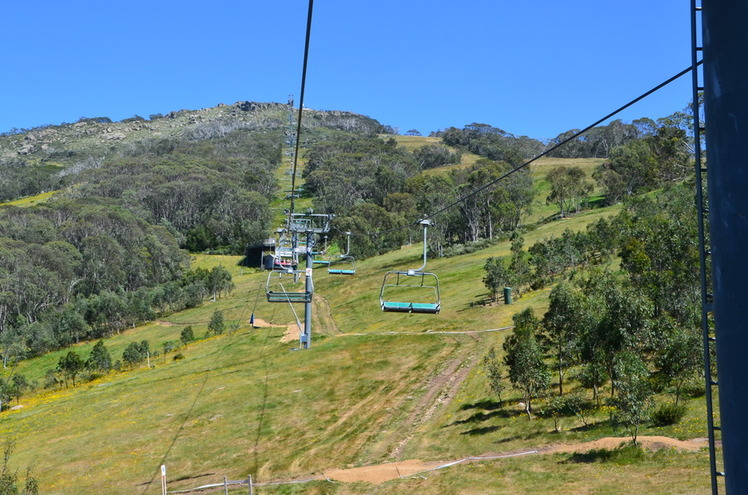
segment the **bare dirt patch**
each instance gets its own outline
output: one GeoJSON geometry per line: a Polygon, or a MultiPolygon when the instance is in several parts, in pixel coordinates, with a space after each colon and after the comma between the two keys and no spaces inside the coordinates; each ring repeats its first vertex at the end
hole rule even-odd
{"type": "Polygon", "coordinates": [[[324,333],[336,335],[341,335],[342,333],[335,322],[332,311],[332,309],[327,299],[319,295],[315,294],[313,300],[317,311],[315,312],[320,328],[322,328],[324,333]]]}
{"type": "Polygon", "coordinates": [[[325,476],[329,479],[345,482],[361,482],[380,483],[406,476],[409,476],[444,464],[439,461],[425,462],[418,460],[407,460],[403,461],[355,468],[343,469],[334,469],[324,472],[325,476]]]}
{"type": "MultiPolygon", "coordinates": [[[[707,440],[703,438],[699,438],[687,440],[680,440],[668,437],[660,436],[639,436],[636,441],[645,449],[654,451],[664,449],[674,449],[684,451],[696,451],[705,446],[707,440]]],[[[554,453],[559,452],[570,453],[587,452],[591,450],[608,449],[614,449],[625,443],[629,443],[632,437],[606,437],[593,441],[579,444],[550,446],[546,449],[542,449],[544,453],[554,453]]]]}
{"type": "MultiPolygon", "coordinates": [[[[592,441],[568,445],[553,445],[541,447],[535,450],[518,450],[500,453],[489,453],[463,459],[447,461],[423,461],[415,459],[347,469],[331,469],[324,472],[325,478],[343,482],[359,482],[380,483],[399,478],[410,476],[427,471],[467,462],[479,462],[526,455],[540,454],[585,452],[600,449],[614,449],[625,443],[632,441],[630,437],[607,437],[592,441]]],[[[681,451],[697,451],[705,446],[707,439],[701,438],[682,440],[661,436],[639,436],[638,441],[644,449],[650,450],[673,449],[681,451]]]]}
{"type": "Polygon", "coordinates": [[[404,428],[407,433],[390,454],[394,459],[399,459],[406,444],[412,439],[417,427],[429,420],[440,406],[451,403],[459,388],[476,362],[476,357],[468,358],[461,356],[450,361],[448,365],[432,380],[428,387],[427,391],[405,421],[404,428]]]}
{"type": "Polygon", "coordinates": [[[300,336],[301,329],[299,327],[296,323],[291,323],[286,326],[286,330],[280,340],[281,343],[295,342],[299,340],[300,336]]]}
{"type": "Polygon", "coordinates": [[[270,323],[260,318],[255,318],[254,321],[254,327],[259,328],[281,327],[285,327],[287,325],[279,325],[270,323]]]}

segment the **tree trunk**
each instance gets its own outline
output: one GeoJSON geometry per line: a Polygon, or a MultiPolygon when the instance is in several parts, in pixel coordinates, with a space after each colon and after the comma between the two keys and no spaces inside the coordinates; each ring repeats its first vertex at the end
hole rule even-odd
{"type": "Polygon", "coordinates": [[[531,402],[531,398],[529,395],[525,397],[525,409],[526,413],[528,416],[528,421],[532,421],[532,411],[531,402]]]}

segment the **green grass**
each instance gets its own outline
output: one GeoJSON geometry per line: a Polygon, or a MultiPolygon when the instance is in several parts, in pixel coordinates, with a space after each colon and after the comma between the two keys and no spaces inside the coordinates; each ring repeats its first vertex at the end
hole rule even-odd
{"type": "Polygon", "coordinates": [[[401,146],[412,152],[416,149],[428,145],[441,144],[441,138],[435,137],[418,136],[396,135],[380,135],[380,138],[386,140],[392,138],[401,146]]]}
{"type": "MultiPolygon", "coordinates": [[[[412,152],[414,150],[421,147],[432,144],[443,144],[441,138],[418,136],[408,136],[396,135],[392,136],[386,135],[380,135],[384,139],[389,139],[390,137],[396,140],[399,146],[401,146],[412,152]]],[[[449,165],[424,170],[424,174],[431,175],[444,173],[457,168],[467,168],[473,165],[478,160],[483,157],[469,152],[463,152],[460,164],[449,165]]],[[[453,152],[457,152],[456,148],[447,146],[453,152]]]]}
{"type": "MultiPolygon", "coordinates": [[[[594,170],[606,160],[602,159],[591,158],[583,159],[571,159],[543,157],[529,165],[534,182],[535,194],[535,199],[532,206],[532,211],[527,220],[529,222],[538,222],[558,214],[558,207],[554,204],[547,203],[546,198],[551,194],[551,185],[546,179],[548,172],[560,166],[573,167],[580,167],[585,173],[589,182],[594,184],[592,177],[594,170]]],[[[600,190],[596,187],[593,191],[593,195],[600,194],[600,190]]]]}
{"type": "MultiPolygon", "coordinates": [[[[213,311],[223,310],[227,324],[238,324],[238,331],[197,341],[179,349],[185,359],[174,361],[171,354],[152,359],[152,367],[119,372],[68,389],[38,390],[21,398],[22,409],[0,414],[0,435],[17,443],[12,466],[32,466],[44,494],[160,493],[158,479],[150,484],[162,462],[167,465],[171,490],[253,475],[259,481],[309,476],[330,469],[392,461],[396,446],[401,445],[401,459],[446,460],[487,453],[526,449],[562,442],[570,444],[623,433],[612,430],[603,411],[591,415],[585,428],[578,417],[561,419],[561,433],[554,433],[553,420],[540,417],[530,423],[517,405],[519,397],[510,391],[505,394],[506,407],[499,409],[490,395],[479,361],[491,345],[500,352],[506,331],[465,334],[456,332],[495,329],[511,325],[512,315],[530,306],[540,316],[547,308],[549,288],[516,296],[513,305],[486,304],[488,294],[481,281],[486,258],[510,254],[507,241],[466,255],[428,261],[428,269],[440,275],[442,308],[440,315],[381,313],[378,297],[385,271],[420,266],[421,245],[415,245],[357,263],[355,277],[329,275],[324,267],[314,270],[315,291],[312,348],[295,352],[298,342],[281,343],[287,325],[296,324],[289,305],[267,303],[264,292],[267,274],[238,266],[241,257],[193,255],[192,267],[222,266],[231,272],[236,286],[232,294],[105,339],[113,359],[119,359],[128,343],[148,339],[152,349],[162,351],[162,342],[178,340],[182,329],[191,324],[198,339],[204,336],[213,311]],[[463,363],[467,375],[451,396],[428,395],[435,383],[451,378],[446,372],[453,363],[463,363]],[[247,323],[252,315],[278,326],[253,329],[247,323]]],[[[420,493],[543,493],[552,485],[564,493],[702,493],[708,486],[707,453],[648,452],[626,465],[606,459],[587,463],[564,454],[541,455],[461,465],[413,479],[396,480],[379,485],[318,482],[261,489],[254,493],[420,493]]],[[[525,246],[618,212],[616,208],[589,210],[561,221],[544,223],[525,234],[525,246]]],[[[663,428],[644,426],[640,432],[684,439],[703,436],[704,399],[693,399],[683,422],[663,428]]],[[[66,350],[22,362],[17,370],[40,384],[47,370],[53,368],[66,350]]],[[[85,358],[92,342],[73,347],[85,358]]],[[[303,321],[303,306],[296,305],[297,314],[303,321]]]]}

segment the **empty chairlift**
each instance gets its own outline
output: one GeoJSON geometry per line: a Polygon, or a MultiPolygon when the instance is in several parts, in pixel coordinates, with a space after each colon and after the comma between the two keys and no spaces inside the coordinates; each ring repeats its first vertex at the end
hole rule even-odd
{"type": "Polygon", "coordinates": [[[311,301],[313,292],[312,284],[306,284],[306,278],[307,274],[305,270],[298,270],[298,260],[297,249],[293,241],[281,236],[276,246],[274,257],[273,269],[268,275],[266,286],[266,293],[268,302],[292,303],[305,303],[311,301]]]}
{"type": "Polygon", "coordinates": [[[329,266],[332,260],[321,257],[326,255],[327,251],[327,237],[325,234],[324,239],[324,248],[320,251],[313,251],[312,254],[314,257],[312,261],[313,265],[329,266]]]}
{"type": "Polygon", "coordinates": [[[330,260],[328,267],[328,273],[338,275],[355,275],[355,261],[354,257],[350,256],[350,242],[351,232],[346,232],[347,238],[347,249],[345,253],[330,260]]]}
{"type": "Polygon", "coordinates": [[[390,271],[385,275],[380,292],[380,306],[383,311],[389,312],[437,314],[441,308],[439,282],[438,277],[433,273],[425,271],[427,259],[427,227],[431,224],[430,220],[424,219],[420,223],[423,227],[423,264],[420,268],[401,271],[390,271]]]}
{"type": "Polygon", "coordinates": [[[313,294],[313,287],[311,283],[307,286],[306,279],[307,275],[305,270],[290,270],[286,271],[270,271],[266,284],[266,293],[268,302],[289,303],[306,303],[311,302],[313,294]]]}

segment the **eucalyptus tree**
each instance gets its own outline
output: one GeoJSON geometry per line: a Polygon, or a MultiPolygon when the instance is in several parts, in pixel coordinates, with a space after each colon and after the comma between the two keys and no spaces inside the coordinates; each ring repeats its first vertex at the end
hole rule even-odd
{"type": "Polygon", "coordinates": [[[84,370],[85,363],[82,359],[76,352],[72,350],[60,358],[57,365],[57,369],[63,376],[66,388],[67,386],[67,381],[71,379],[73,387],[75,387],[75,380],[79,373],[84,370]]]}
{"type": "Polygon", "coordinates": [[[673,386],[676,406],[679,403],[684,387],[688,381],[697,377],[703,372],[703,355],[701,351],[701,337],[698,333],[680,327],[677,332],[658,354],[655,361],[660,376],[666,384],[673,386]]]}
{"type": "Polygon", "coordinates": [[[530,254],[523,249],[524,245],[524,238],[517,234],[512,237],[510,249],[511,253],[509,265],[510,280],[517,293],[521,292],[522,288],[530,282],[532,276],[530,262],[530,254]]]}
{"type": "Polygon", "coordinates": [[[514,328],[512,334],[508,336],[503,345],[505,353],[504,362],[508,369],[508,377],[514,388],[521,392],[528,419],[532,420],[532,400],[542,394],[548,387],[550,383],[550,373],[543,359],[543,355],[536,336],[541,331],[541,322],[535,315],[530,307],[522,312],[513,316],[514,328]]]}
{"type": "Polygon", "coordinates": [[[542,319],[542,331],[539,336],[540,341],[543,345],[552,355],[555,362],[555,369],[558,376],[558,383],[559,395],[563,395],[563,386],[564,378],[568,369],[578,362],[582,343],[582,337],[587,330],[586,326],[593,324],[590,318],[586,317],[588,313],[585,307],[583,296],[577,292],[566,282],[561,282],[552,289],[549,299],[549,308],[542,319]]]}
{"type": "Polygon", "coordinates": [[[579,167],[571,167],[561,166],[555,168],[548,173],[546,177],[551,186],[551,191],[546,201],[557,204],[559,208],[561,217],[566,217],[573,210],[578,211],[582,202],[592,191],[592,184],[587,181],[586,173],[579,167]]]}
{"type": "Polygon", "coordinates": [[[615,394],[615,368],[617,356],[623,352],[630,352],[640,356],[651,351],[651,336],[653,311],[651,302],[611,274],[604,274],[585,288],[593,308],[591,314],[598,313],[597,319],[589,325],[588,330],[582,337],[582,355],[586,363],[593,363],[604,368],[612,384],[611,395],[615,394]]]}
{"type": "Polygon", "coordinates": [[[85,363],[86,368],[92,371],[106,373],[112,369],[112,362],[110,354],[106,348],[103,341],[100,340],[94,345],[88,358],[85,363]]]}
{"type": "Polygon", "coordinates": [[[487,379],[489,388],[498,398],[499,406],[502,402],[502,394],[504,391],[504,386],[502,374],[499,361],[496,355],[495,349],[492,346],[484,357],[482,362],[484,371],[487,379]]]}
{"type": "Polygon", "coordinates": [[[615,408],[612,416],[614,423],[626,428],[632,437],[632,441],[636,445],[639,426],[649,417],[649,411],[653,404],[653,393],[649,380],[650,373],[640,356],[632,352],[627,351],[617,354],[614,362],[614,385],[617,390],[617,396],[611,401],[615,408]]]}
{"type": "Polygon", "coordinates": [[[482,281],[490,293],[491,301],[495,302],[502,288],[508,286],[511,281],[511,276],[505,265],[504,258],[496,257],[489,257],[484,265],[484,269],[486,273],[482,281]]]}

